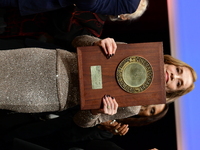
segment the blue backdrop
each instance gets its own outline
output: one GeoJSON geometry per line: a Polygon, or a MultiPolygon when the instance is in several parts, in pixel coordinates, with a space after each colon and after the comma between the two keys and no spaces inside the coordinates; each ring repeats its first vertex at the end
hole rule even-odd
{"type": "MultiPolygon", "coordinates": [[[[200,31],[200,8],[199,10],[200,0],[172,0],[168,0],[168,9],[169,13],[170,29],[172,49],[172,53],[175,57],[179,58],[192,66],[196,71],[199,76],[200,72],[200,31]]],[[[200,101],[199,97],[200,91],[200,81],[197,80],[195,89],[193,91],[182,98],[176,103],[176,108],[177,134],[178,150],[196,150],[200,149],[200,116],[199,118],[200,110],[200,101]]]]}

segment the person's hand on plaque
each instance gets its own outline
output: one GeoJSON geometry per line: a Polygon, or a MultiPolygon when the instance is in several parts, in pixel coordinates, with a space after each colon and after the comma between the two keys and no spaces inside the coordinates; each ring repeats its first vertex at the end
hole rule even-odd
{"type": "Polygon", "coordinates": [[[105,53],[107,58],[109,59],[110,58],[115,54],[117,47],[117,45],[114,39],[112,38],[107,38],[100,40],[96,42],[94,42],[94,46],[99,46],[103,48],[101,49],[103,49],[105,53]]]}
{"type": "Polygon", "coordinates": [[[109,96],[111,95],[105,95],[103,98],[103,108],[101,109],[95,109],[91,110],[91,112],[93,115],[97,115],[97,114],[101,113],[109,115],[113,115],[117,113],[118,105],[118,104],[115,99],[116,98],[109,96]]]}

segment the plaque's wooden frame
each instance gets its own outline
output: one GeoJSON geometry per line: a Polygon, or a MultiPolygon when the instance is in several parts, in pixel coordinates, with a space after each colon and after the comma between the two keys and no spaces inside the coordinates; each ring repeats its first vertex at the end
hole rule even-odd
{"type": "Polygon", "coordinates": [[[80,94],[81,108],[82,110],[93,109],[97,109],[101,108],[102,104],[102,97],[105,95],[109,95],[114,96],[120,107],[156,104],[161,104],[166,103],[165,81],[164,74],[164,63],[163,50],[163,46],[162,42],[153,42],[151,43],[147,43],[125,44],[118,44],[116,54],[112,58],[108,59],[105,56],[101,48],[97,46],[79,47],[77,48],[78,58],[79,79],[80,85],[80,94]],[[144,58],[149,61],[153,69],[153,73],[154,75],[153,80],[149,88],[144,91],[140,93],[129,93],[123,90],[118,84],[116,78],[116,69],[120,62],[125,58],[131,56],[140,56],[144,58]],[[102,79],[103,89],[92,89],[91,80],[90,66],[96,66],[100,65],[102,69],[102,79]]]}

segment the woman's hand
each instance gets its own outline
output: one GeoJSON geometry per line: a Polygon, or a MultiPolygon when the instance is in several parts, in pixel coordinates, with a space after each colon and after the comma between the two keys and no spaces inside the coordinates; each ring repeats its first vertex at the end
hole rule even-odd
{"type": "Polygon", "coordinates": [[[94,115],[98,115],[96,114],[101,113],[109,115],[113,115],[117,113],[118,105],[118,104],[115,99],[115,98],[108,95],[105,95],[103,98],[103,109],[99,109],[91,110],[91,113],[94,115]]]}
{"type": "Polygon", "coordinates": [[[113,131],[114,133],[112,134],[117,135],[118,135],[122,136],[126,134],[128,132],[129,128],[128,129],[128,124],[125,124],[121,125],[121,123],[118,123],[115,127],[113,131]]]}
{"type": "Polygon", "coordinates": [[[102,129],[106,130],[114,134],[115,135],[120,135],[120,136],[124,135],[129,131],[128,124],[125,124],[121,125],[121,123],[119,123],[114,120],[115,121],[109,121],[102,123],[101,122],[102,129]]]}
{"type": "Polygon", "coordinates": [[[108,59],[112,57],[115,53],[117,48],[117,45],[113,38],[105,38],[105,39],[97,41],[98,42],[94,42],[94,45],[97,46],[101,46],[103,49],[108,59]]]}

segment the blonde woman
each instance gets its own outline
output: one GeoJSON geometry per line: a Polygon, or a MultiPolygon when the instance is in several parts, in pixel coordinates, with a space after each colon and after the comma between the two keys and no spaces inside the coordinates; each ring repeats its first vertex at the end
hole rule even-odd
{"type": "MultiPolygon", "coordinates": [[[[79,87],[77,63],[77,55],[68,51],[57,49],[52,50],[39,48],[25,48],[23,49],[10,50],[4,51],[0,51],[0,61],[1,65],[0,78],[0,109],[5,109],[20,112],[35,113],[40,112],[61,111],[79,104],[79,87]]],[[[118,107],[117,100],[113,97],[108,95],[102,96],[103,109],[79,111],[74,117],[74,121],[80,126],[85,127],[91,127],[106,121],[111,120],[125,118],[132,116],[137,115],[141,109],[141,106],[118,107]]],[[[172,64],[168,58],[165,62],[164,71],[166,82],[166,93],[170,94],[169,100],[173,99],[187,93],[193,89],[196,78],[196,74],[194,70],[183,62],[177,60],[178,64],[172,64]],[[178,94],[172,94],[174,93],[180,93],[178,94]]],[[[76,46],[82,46],[99,45],[104,49],[104,53],[110,58],[116,53],[117,46],[114,40],[110,38],[108,38],[101,40],[97,38],[89,36],[81,36],[76,38],[75,37],[73,44],[76,46]]]]}

